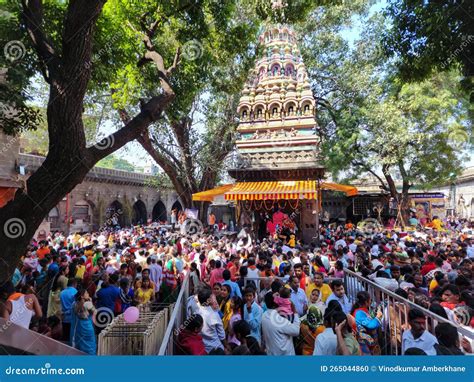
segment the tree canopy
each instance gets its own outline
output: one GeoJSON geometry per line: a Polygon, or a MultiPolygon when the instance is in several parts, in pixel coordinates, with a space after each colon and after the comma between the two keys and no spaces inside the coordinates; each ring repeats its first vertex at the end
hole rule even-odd
{"type": "Polygon", "coordinates": [[[384,47],[389,56],[397,56],[397,66],[399,74],[403,81],[423,80],[438,71],[448,71],[454,68],[460,68],[462,73],[460,80],[462,87],[470,96],[470,101],[474,103],[474,25],[473,21],[474,9],[474,2],[467,0],[424,1],[402,0],[390,0],[386,13],[392,26],[384,32],[384,47]]]}

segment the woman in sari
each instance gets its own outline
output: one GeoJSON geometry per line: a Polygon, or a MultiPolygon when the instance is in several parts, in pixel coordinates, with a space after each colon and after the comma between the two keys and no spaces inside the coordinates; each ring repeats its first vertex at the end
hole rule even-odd
{"type": "Polygon", "coordinates": [[[60,296],[60,292],[67,287],[68,280],[67,276],[69,271],[69,266],[61,266],[58,273],[55,276],[53,280],[51,289],[48,298],[47,317],[56,316],[60,319],[62,316],[60,296]]]}
{"type": "Polygon", "coordinates": [[[357,334],[357,339],[360,345],[362,355],[380,355],[380,349],[377,338],[377,331],[381,325],[381,319],[383,315],[382,311],[378,309],[376,317],[373,317],[369,312],[371,301],[370,295],[365,291],[361,291],[357,293],[357,302],[352,306],[351,315],[355,318],[355,322],[357,334]]]}
{"type": "Polygon", "coordinates": [[[231,301],[230,297],[231,291],[231,287],[228,285],[222,285],[221,293],[222,299],[219,305],[220,310],[220,314],[222,318],[223,325],[226,332],[231,318],[233,313],[233,310],[231,306],[231,301]]]}
{"type": "Polygon", "coordinates": [[[315,305],[311,305],[308,310],[308,312],[302,319],[300,326],[300,334],[297,340],[298,344],[298,353],[304,355],[313,355],[316,337],[325,330],[325,326],[323,324],[323,316],[321,312],[315,305]]]}
{"type": "Polygon", "coordinates": [[[92,319],[95,312],[94,306],[87,291],[85,289],[75,294],[75,301],[72,306],[71,329],[70,339],[73,347],[90,355],[96,355],[96,338],[92,319]]]}

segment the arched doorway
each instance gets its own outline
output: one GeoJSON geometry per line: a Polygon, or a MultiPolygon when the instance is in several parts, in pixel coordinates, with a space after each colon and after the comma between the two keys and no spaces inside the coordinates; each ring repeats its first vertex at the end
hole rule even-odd
{"type": "Polygon", "coordinates": [[[115,200],[107,207],[105,215],[106,219],[105,225],[108,226],[123,226],[123,221],[124,215],[123,217],[124,212],[122,204],[119,201],[115,200]]]}
{"type": "Polygon", "coordinates": [[[178,212],[183,210],[181,203],[178,200],[172,205],[171,210],[172,210],[176,209],[177,211],[178,212]]]}
{"type": "Polygon", "coordinates": [[[133,225],[142,224],[146,224],[147,220],[147,214],[146,207],[143,201],[142,200],[138,200],[134,203],[133,208],[133,212],[132,223],[133,225]]]}
{"type": "Polygon", "coordinates": [[[167,220],[167,213],[166,208],[163,202],[159,201],[154,205],[152,213],[152,220],[156,222],[163,222],[167,220]]]}

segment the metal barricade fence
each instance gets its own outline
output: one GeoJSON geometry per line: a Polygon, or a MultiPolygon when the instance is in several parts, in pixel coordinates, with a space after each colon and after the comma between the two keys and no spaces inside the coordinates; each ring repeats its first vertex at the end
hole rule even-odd
{"type": "Polygon", "coordinates": [[[448,323],[456,327],[460,336],[465,336],[472,344],[474,340],[474,333],[467,329],[432,312],[412,302],[377,284],[373,281],[365,278],[349,270],[345,269],[345,275],[344,282],[346,293],[350,301],[354,302],[358,291],[367,291],[371,298],[372,302],[383,307],[382,325],[379,331],[379,342],[383,355],[397,355],[401,354],[401,347],[403,330],[408,328],[408,313],[409,309],[417,309],[423,312],[426,317],[426,327],[428,331],[434,335],[436,326],[440,323],[448,323]]]}
{"type": "Polygon", "coordinates": [[[140,313],[139,318],[136,322],[132,323],[124,322],[123,314],[117,317],[105,328],[100,333],[98,339],[98,355],[153,355],[157,353],[163,339],[170,315],[170,312],[174,309],[174,304],[158,307],[162,310],[157,311],[158,306],[151,304],[148,304],[139,306],[140,313]]]}
{"type": "Polygon", "coordinates": [[[175,350],[176,338],[183,325],[186,315],[186,304],[190,294],[189,272],[185,277],[180,289],[179,294],[174,304],[174,308],[171,312],[171,316],[158,351],[158,355],[171,355],[175,354],[175,350]]]}

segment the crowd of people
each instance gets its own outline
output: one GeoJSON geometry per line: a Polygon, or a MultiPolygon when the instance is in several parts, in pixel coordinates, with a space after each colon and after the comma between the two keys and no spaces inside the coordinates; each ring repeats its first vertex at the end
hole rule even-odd
{"type": "Polygon", "coordinates": [[[459,327],[474,333],[473,263],[474,257],[474,236],[469,222],[458,222],[443,229],[419,229],[407,232],[383,229],[361,232],[352,224],[321,228],[320,242],[304,245],[294,240],[270,236],[258,242],[249,231],[226,235],[207,228],[197,234],[152,226],[106,229],[93,233],[65,235],[61,232],[51,233],[45,241],[33,242],[9,281],[0,284],[0,317],[73,346],[89,354],[96,354],[97,335],[105,326],[97,319],[98,313],[108,313],[112,318],[123,313],[130,306],[171,300],[187,277],[191,295],[186,302],[186,319],[175,331],[176,354],[196,355],[215,354],[250,355],[387,355],[387,348],[380,335],[388,332],[400,354],[472,354],[472,337],[459,335],[459,327]],[[364,290],[348,290],[344,279],[349,271],[375,283],[412,303],[405,310],[406,322],[391,322],[400,326],[395,332],[385,324],[392,312],[385,303],[364,290]],[[427,311],[443,318],[435,327],[427,327],[427,311]]]}

